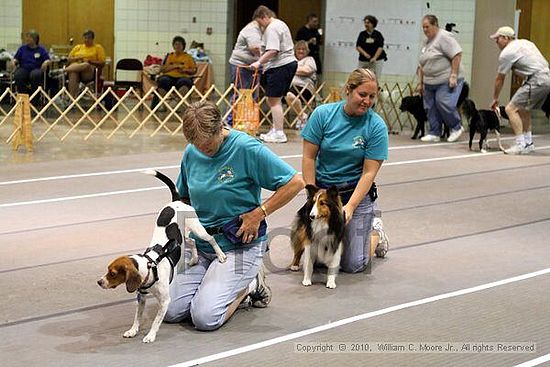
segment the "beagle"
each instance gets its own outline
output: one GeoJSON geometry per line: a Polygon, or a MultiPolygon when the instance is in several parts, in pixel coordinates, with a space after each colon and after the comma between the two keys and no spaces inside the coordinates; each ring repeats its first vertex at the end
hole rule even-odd
{"type": "MultiPolygon", "coordinates": [[[[137,292],[137,306],[133,326],[122,335],[126,338],[135,337],[139,330],[140,322],[145,306],[145,294],[150,293],[158,300],[158,310],[149,332],[143,339],[143,343],[151,343],[155,341],[158,330],[166,313],[170,301],[169,286],[174,274],[174,269],[181,257],[181,246],[183,239],[177,220],[176,212],[186,212],[185,227],[185,239],[191,231],[198,237],[210,243],[213,247],[220,262],[226,262],[226,256],[212,236],[208,234],[199,221],[193,208],[182,202],[173,182],[166,176],[153,170],[143,172],[153,175],[161,180],[170,188],[173,201],[164,207],[160,212],[158,216],[150,245],[143,254],[121,256],[109,263],[107,273],[97,281],[98,285],[105,289],[112,289],[122,284],[126,284],[127,291],[131,293],[137,292]]],[[[190,267],[198,262],[198,255],[194,241],[190,240],[192,257],[189,263],[190,267]]]]}

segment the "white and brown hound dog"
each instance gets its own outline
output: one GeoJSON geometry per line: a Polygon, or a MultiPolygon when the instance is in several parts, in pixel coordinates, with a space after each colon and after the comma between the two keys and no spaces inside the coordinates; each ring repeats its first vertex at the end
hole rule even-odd
{"type": "MultiPolygon", "coordinates": [[[[225,262],[226,256],[220,248],[213,236],[209,235],[199,221],[192,207],[182,202],[173,182],[167,177],[157,171],[149,170],[144,172],[155,176],[167,184],[171,191],[173,201],[164,207],[160,212],[158,216],[150,245],[143,254],[130,255],[118,257],[109,264],[107,273],[97,282],[99,286],[105,289],[111,289],[125,283],[127,291],[131,293],[138,292],[137,299],[138,303],[132,327],[123,334],[126,339],[137,335],[145,305],[145,294],[150,293],[156,298],[159,304],[158,311],[148,334],[143,338],[143,342],[148,343],[154,342],[159,328],[165,315],[170,302],[169,285],[172,279],[175,267],[181,256],[182,233],[177,222],[177,212],[187,212],[195,215],[186,215],[185,228],[186,239],[191,231],[198,237],[210,243],[213,247],[220,262],[225,262]]],[[[198,257],[196,246],[191,246],[192,256],[188,266],[196,264],[198,257]]]]}

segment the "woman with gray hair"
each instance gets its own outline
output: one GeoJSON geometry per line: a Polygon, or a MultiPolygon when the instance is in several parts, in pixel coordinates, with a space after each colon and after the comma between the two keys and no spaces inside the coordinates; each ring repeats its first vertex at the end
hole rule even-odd
{"type": "Polygon", "coordinates": [[[223,325],[232,315],[243,300],[248,297],[248,303],[255,307],[266,308],[271,299],[271,292],[265,281],[262,259],[267,245],[267,232],[266,217],[289,202],[304,186],[301,176],[290,166],[257,140],[241,132],[224,128],[220,111],[214,103],[208,101],[194,102],[183,114],[183,132],[189,143],[184,151],[179,175],[176,186],[181,196],[195,208],[200,221],[218,243],[227,256],[226,263],[220,263],[208,242],[195,238],[200,262],[185,272],[176,275],[170,286],[171,301],[165,318],[166,322],[179,322],[190,317],[196,328],[200,330],[214,330],[223,325]],[[269,198],[261,200],[261,188],[275,192],[269,198]]]}
{"type": "Polygon", "coordinates": [[[301,40],[296,42],[294,47],[296,59],[298,60],[298,66],[295,75],[292,80],[290,89],[287,93],[285,97],[287,104],[293,108],[297,115],[295,127],[299,129],[305,125],[308,116],[306,112],[302,110],[302,101],[308,103],[312,98],[315,92],[317,77],[316,71],[317,71],[315,59],[309,55],[309,47],[307,41],[301,40]]]}
{"type": "Polygon", "coordinates": [[[324,104],[314,110],[301,134],[304,139],[303,144],[302,170],[305,182],[321,188],[338,187],[344,208],[346,223],[344,242],[345,249],[340,264],[343,271],[353,273],[360,272],[366,269],[369,262],[370,250],[370,232],[374,215],[375,203],[377,192],[374,180],[384,160],[388,159],[388,132],[385,122],[372,108],[378,95],[378,84],[374,72],[359,67],[350,74],[345,85],[346,100],[340,102],[324,104]]]}
{"type": "Polygon", "coordinates": [[[14,61],[17,67],[14,73],[14,78],[17,92],[30,94],[43,84],[44,76],[48,66],[50,57],[45,48],[39,44],[39,34],[34,30],[29,30],[23,34],[25,44],[18,49],[14,57],[14,61]]]}

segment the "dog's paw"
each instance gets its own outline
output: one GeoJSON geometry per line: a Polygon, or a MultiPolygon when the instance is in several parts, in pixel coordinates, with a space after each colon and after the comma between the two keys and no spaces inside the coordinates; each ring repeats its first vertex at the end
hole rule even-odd
{"type": "Polygon", "coordinates": [[[194,257],[193,257],[188,261],[187,266],[190,267],[191,267],[197,264],[198,262],[198,256],[194,257]]]}
{"type": "Polygon", "coordinates": [[[124,339],[125,338],[132,338],[136,336],[138,331],[138,329],[136,328],[132,328],[128,330],[123,334],[124,339]]]}
{"type": "Polygon", "coordinates": [[[217,256],[220,263],[225,263],[227,259],[227,255],[226,255],[223,253],[219,254],[217,256]]]}
{"type": "Polygon", "coordinates": [[[330,281],[327,281],[326,286],[327,288],[332,289],[336,288],[336,284],[335,281],[331,280],[333,281],[328,280],[330,281]]]}
{"type": "Polygon", "coordinates": [[[306,286],[311,286],[312,284],[311,280],[309,279],[304,279],[302,282],[303,285],[306,286]]]}
{"type": "Polygon", "coordinates": [[[299,265],[292,265],[288,268],[292,271],[299,271],[299,265]]]}
{"type": "Polygon", "coordinates": [[[150,332],[143,338],[142,342],[145,343],[152,343],[154,342],[156,338],[156,334],[154,334],[150,332]]]}

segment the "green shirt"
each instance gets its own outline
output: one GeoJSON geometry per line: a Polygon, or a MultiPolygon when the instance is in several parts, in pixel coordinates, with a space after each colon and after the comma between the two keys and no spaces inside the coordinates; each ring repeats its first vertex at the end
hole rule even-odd
{"type": "Polygon", "coordinates": [[[303,138],[319,147],[318,155],[316,159],[316,181],[325,185],[337,185],[348,183],[357,182],[361,176],[365,159],[380,160],[387,160],[388,154],[388,133],[386,125],[380,116],[370,109],[364,115],[357,117],[351,117],[344,112],[344,102],[339,102],[321,105],[314,110],[301,134],[303,138]]]}
{"type": "MultiPolygon", "coordinates": [[[[180,174],[176,185],[181,196],[189,197],[200,221],[205,228],[222,226],[239,215],[255,209],[261,204],[261,188],[274,191],[289,182],[296,173],[294,169],[256,139],[235,130],[230,130],[219,150],[212,158],[204,154],[191,144],[186,147],[182,158],[180,174]]],[[[214,236],[223,251],[230,250],[236,248],[221,233],[214,236]]],[[[206,242],[196,238],[198,248],[204,252],[213,252],[212,247],[206,242]]],[[[266,240],[268,234],[254,241],[266,240]]]]}

